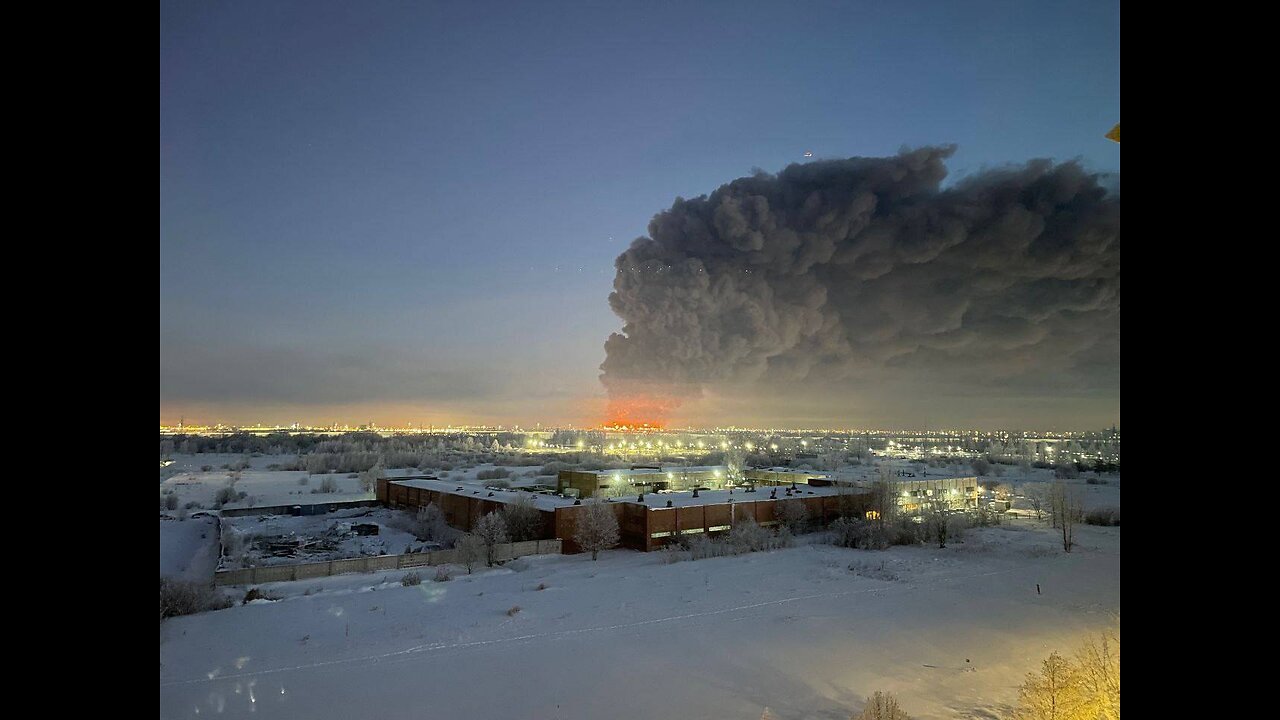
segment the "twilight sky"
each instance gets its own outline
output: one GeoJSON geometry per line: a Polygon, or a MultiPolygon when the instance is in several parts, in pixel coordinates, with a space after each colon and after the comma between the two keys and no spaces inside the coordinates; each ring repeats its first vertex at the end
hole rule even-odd
{"type": "MultiPolygon", "coordinates": [[[[607,402],[599,379],[605,340],[624,325],[609,307],[618,258],[675,199],[704,195],[759,168],[776,174],[811,150],[815,160],[895,156],[902,147],[957,145],[933,158],[950,171],[941,188],[984,184],[987,170],[1036,158],[1073,161],[1118,189],[1119,147],[1102,137],[1119,118],[1119,3],[739,2],[717,3],[340,3],[162,2],[160,40],[160,422],[305,422],[595,424],[607,402]]],[[[949,373],[935,356],[891,361],[894,377],[856,372],[833,377],[769,371],[712,383],[675,413],[676,423],[830,427],[977,427],[1094,428],[1120,422],[1118,199],[1114,252],[1094,253],[1092,306],[1052,301],[1066,316],[1035,328],[1057,339],[1017,358],[1026,364],[1078,350],[1079,364],[1005,376],[1009,354],[949,373]],[[1092,333],[1084,311],[1109,313],[1101,334],[1114,334],[1114,348],[1062,346],[1092,333]]],[[[894,296],[864,284],[851,291],[838,275],[822,289],[848,299],[844,322],[859,339],[878,329],[855,308],[890,304],[894,296]]],[[[1046,283],[1065,282],[1051,272],[1018,292],[1039,308],[1046,283]]],[[[1056,188],[1079,175],[1066,166],[1048,173],[1056,188]]]]}

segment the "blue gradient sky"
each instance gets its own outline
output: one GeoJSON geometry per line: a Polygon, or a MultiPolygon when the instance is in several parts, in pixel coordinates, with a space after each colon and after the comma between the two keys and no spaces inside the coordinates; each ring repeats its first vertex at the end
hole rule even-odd
{"type": "MultiPolygon", "coordinates": [[[[1081,160],[1090,170],[1119,172],[1119,147],[1101,137],[1119,118],[1119,2],[744,2],[498,3],[161,2],[160,48],[160,421],[590,423],[603,398],[597,378],[605,337],[621,325],[607,305],[615,258],[675,196],[697,196],[758,167],[774,172],[812,150],[817,157],[894,154],[902,145],[957,143],[951,179],[989,166],[1041,157],[1081,160]]],[[[1118,421],[1119,397],[1112,408],[1072,403],[1035,409],[1036,417],[974,416],[965,424],[959,410],[776,420],[818,425],[1001,424],[1093,427],[1118,421]]],[[[689,419],[768,423],[768,409],[742,414],[689,419]]]]}

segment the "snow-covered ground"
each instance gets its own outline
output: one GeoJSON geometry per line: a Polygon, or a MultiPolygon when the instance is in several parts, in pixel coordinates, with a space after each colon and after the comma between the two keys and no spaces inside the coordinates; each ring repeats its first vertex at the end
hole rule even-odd
{"type": "MultiPolygon", "coordinates": [[[[196,454],[192,455],[174,455],[172,464],[162,468],[160,487],[162,493],[171,490],[178,495],[180,508],[193,501],[203,508],[212,508],[217,493],[229,485],[231,471],[224,466],[248,461],[250,467],[240,471],[234,490],[247,493],[244,499],[225,504],[227,508],[259,507],[290,504],[310,504],[373,499],[374,495],[361,489],[359,478],[354,473],[310,474],[304,471],[269,470],[267,466],[292,464],[297,458],[292,455],[259,456],[255,457],[230,454],[196,454]],[[313,492],[321,487],[326,478],[331,478],[338,488],[336,493],[313,492]]],[[[449,470],[424,472],[413,468],[384,470],[388,478],[432,474],[452,482],[485,484],[497,481],[477,479],[481,472],[503,469],[511,474],[502,481],[516,487],[543,483],[555,487],[556,475],[538,476],[540,466],[495,466],[491,464],[481,464],[468,468],[456,467],[449,470]]]]}
{"type": "Polygon", "coordinates": [[[181,520],[164,517],[160,519],[160,576],[196,581],[211,581],[218,562],[219,549],[217,519],[210,517],[204,517],[181,520]]]}
{"type": "Polygon", "coordinates": [[[503,567],[443,582],[401,587],[402,572],[345,576],[263,586],[281,599],[170,620],[161,625],[160,717],[403,718],[762,718],[848,718],[874,690],[892,691],[914,718],[994,717],[1016,700],[1017,684],[1052,650],[1070,651],[1085,634],[1117,624],[1120,610],[1120,529],[1078,526],[1076,552],[1063,554],[1051,529],[1025,520],[1014,525],[969,532],[965,541],[944,549],[913,547],[876,552],[812,545],[765,553],[665,565],[661,553],[607,552],[595,563],[587,555],[525,558],[522,572],[503,567]]]}
{"type": "MultiPolygon", "coordinates": [[[[235,491],[247,493],[244,499],[225,504],[227,508],[256,507],[291,504],[307,504],[374,499],[374,494],[361,489],[359,478],[346,473],[337,473],[329,475],[310,475],[303,471],[276,471],[247,469],[240,472],[239,478],[235,483],[235,491]],[[312,492],[319,489],[326,478],[333,478],[338,491],[333,493],[312,492]],[[306,484],[300,484],[300,480],[306,480],[306,484]]],[[[179,507],[184,507],[190,502],[198,503],[201,508],[213,508],[217,493],[230,484],[229,471],[222,469],[203,471],[197,469],[176,474],[160,482],[161,493],[171,489],[179,497],[179,507]]]]}

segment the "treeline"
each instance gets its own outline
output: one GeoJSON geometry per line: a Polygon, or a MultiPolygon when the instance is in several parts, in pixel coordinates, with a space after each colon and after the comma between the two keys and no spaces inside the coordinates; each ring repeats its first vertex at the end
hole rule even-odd
{"type": "Polygon", "coordinates": [[[473,435],[460,433],[445,435],[436,434],[384,436],[374,432],[353,431],[339,435],[275,433],[265,435],[238,433],[224,436],[184,435],[160,436],[160,455],[209,453],[232,454],[303,454],[313,452],[356,452],[378,450],[424,451],[429,449],[462,448],[492,448],[496,442],[497,447],[516,449],[524,446],[526,437],[523,433],[502,432],[473,435]]]}

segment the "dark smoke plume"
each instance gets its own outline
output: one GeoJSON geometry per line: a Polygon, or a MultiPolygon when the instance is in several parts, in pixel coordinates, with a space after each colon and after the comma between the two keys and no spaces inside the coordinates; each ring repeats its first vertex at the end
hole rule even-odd
{"type": "Polygon", "coordinates": [[[954,389],[990,388],[994,392],[1118,393],[1120,344],[1120,198],[1076,164],[1037,160],[1018,167],[987,171],[941,190],[952,147],[927,147],[886,158],[856,158],[791,165],[778,174],[739,178],[704,197],[677,201],[650,221],[648,237],[638,238],[617,260],[611,307],[624,321],[623,330],[608,338],[601,378],[616,404],[660,396],[663,408],[717,384],[807,386],[825,382],[852,385],[898,381],[954,389]]]}

